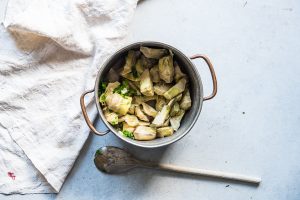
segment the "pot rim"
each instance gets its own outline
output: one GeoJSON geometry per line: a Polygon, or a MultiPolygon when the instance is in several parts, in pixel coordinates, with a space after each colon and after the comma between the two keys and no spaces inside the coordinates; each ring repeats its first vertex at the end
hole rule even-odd
{"type": "Polygon", "coordinates": [[[97,109],[101,119],[105,125],[109,130],[111,132],[123,141],[135,146],[149,149],[162,147],[165,146],[169,145],[176,142],[186,136],[188,132],[192,129],[196,122],[201,112],[203,103],[203,86],[200,75],[198,71],[193,63],[190,58],[185,55],[182,51],[168,44],[162,42],[152,41],[138,41],[140,42],[129,43],[131,44],[124,45],[117,50],[102,64],[98,71],[97,76],[95,81],[94,94],[95,101],[97,109]],[[141,45],[139,46],[146,45],[144,46],[149,45],[164,47],[171,49],[174,49],[183,58],[188,62],[195,74],[197,80],[198,86],[200,90],[200,95],[199,108],[192,122],[188,128],[184,130],[182,134],[172,140],[161,143],[160,144],[148,145],[141,144],[129,138],[125,137],[121,135],[106,121],[98,99],[98,89],[100,80],[99,79],[107,65],[111,62],[116,55],[124,51],[124,48],[130,48],[139,45],[141,45]]]}

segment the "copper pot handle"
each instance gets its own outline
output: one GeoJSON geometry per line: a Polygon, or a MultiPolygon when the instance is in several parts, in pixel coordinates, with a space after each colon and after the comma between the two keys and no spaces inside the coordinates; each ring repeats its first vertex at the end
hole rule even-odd
{"type": "Polygon", "coordinates": [[[208,66],[211,73],[211,75],[213,83],[213,89],[212,94],[208,96],[203,98],[203,102],[204,101],[214,98],[217,93],[217,81],[216,76],[212,63],[211,63],[209,58],[207,56],[199,54],[197,54],[192,56],[191,55],[190,59],[194,59],[201,58],[205,61],[208,66]]]}
{"type": "Polygon", "coordinates": [[[84,99],[85,95],[89,93],[94,92],[94,89],[87,91],[82,94],[80,98],[80,103],[82,112],[85,120],[88,126],[91,130],[92,131],[97,135],[100,136],[102,136],[108,133],[110,131],[108,130],[107,130],[103,132],[97,131],[95,127],[94,127],[92,122],[90,120],[87,113],[85,106],[84,99]]]}

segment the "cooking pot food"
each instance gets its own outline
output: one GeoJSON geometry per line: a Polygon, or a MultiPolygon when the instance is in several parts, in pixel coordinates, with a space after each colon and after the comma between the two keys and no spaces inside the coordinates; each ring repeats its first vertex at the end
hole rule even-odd
{"type": "Polygon", "coordinates": [[[111,131],[118,137],[124,141],[133,145],[146,148],[153,148],[167,145],[179,140],[188,133],[195,123],[201,111],[203,101],[213,98],[217,92],[217,83],[215,73],[212,65],[210,61],[206,56],[198,54],[189,58],[177,49],[169,45],[158,42],[139,42],[126,46],[119,50],[114,54],[101,66],[96,79],[95,88],[85,92],[81,96],[80,101],[83,115],[90,129],[96,134],[101,136],[106,134],[111,131]],[[209,67],[213,81],[213,91],[211,95],[207,97],[203,97],[203,89],[200,76],[190,59],[202,58],[209,67]],[[97,131],[89,119],[85,108],[84,99],[85,94],[94,92],[95,101],[100,117],[108,128],[106,131],[97,131]],[[166,102],[159,106],[154,106],[156,110],[146,102],[142,100],[146,98],[158,102],[160,97],[166,102]],[[167,121],[170,109],[172,117],[167,121]],[[177,122],[179,117],[181,119],[180,126],[177,122]],[[153,82],[157,87],[153,89],[153,82]],[[164,87],[160,87],[162,83],[164,87]],[[164,112],[168,109],[168,113],[164,112]],[[136,58],[139,58],[139,63],[136,58]]]}

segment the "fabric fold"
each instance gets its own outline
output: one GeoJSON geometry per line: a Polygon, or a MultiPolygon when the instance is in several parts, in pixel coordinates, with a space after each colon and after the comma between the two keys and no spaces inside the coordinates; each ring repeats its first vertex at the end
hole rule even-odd
{"type": "MultiPolygon", "coordinates": [[[[89,130],[84,122],[79,105],[79,97],[84,90],[93,88],[96,74],[102,63],[118,48],[125,42],[129,24],[136,7],[136,0],[69,0],[65,1],[51,0],[9,0],[4,23],[6,30],[1,27],[0,36],[0,43],[6,46],[0,46],[0,89],[1,93],[0,102],[0,136],[3,141],[9,141],[0,143],[0,155],[4,157],[0,162],[0,193],[44,193],[59,192],[67,175],[74,163],[89,134],[89,130]],[[15,178],[8,176],[9,172],[14,174],[15,178]]],[[[97,112],[91,96],[87,96],[86,102],[91,120],[95,117],[97,112]]]]}

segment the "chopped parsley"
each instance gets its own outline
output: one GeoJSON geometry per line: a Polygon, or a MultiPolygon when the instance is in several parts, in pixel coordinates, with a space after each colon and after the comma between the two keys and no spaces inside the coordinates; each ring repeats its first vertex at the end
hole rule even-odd
{"type": "Polygon", "coordinates": [[[134,139],[134,136],[132,132],[125,130],[123,131],[122,132],[124,136],[129,138],[134,139]]]}
{"type": "Polygon", "coordinates": [[[95,154],[97,156],[98,155],[102,155],[102,153],[100,149],[98,149],[95,154]]]}
{"type": "Polygon", "coordinates": [[[118,87],[113,90],[114,93],[117,93],[123,96],[132,96],[136,94],[136,91],[134,89],[130,88],[130,87],[127,80],[124,80],[118,87]]]}
{"type": "Polygon", "coordinates": [[[100,95],[99,102],[103,105],[104,105],[106,100],[106,96],[104,92],[103,94],[100,95]]]}
{"type": "Polygon", "coordinates": [[[100,95],[104,93],[106,89],[107,85],[107,84],[108,83],[104,82],[101,81],[99,85],[99,91],[98,89],[99,95],[100,95]]]}

